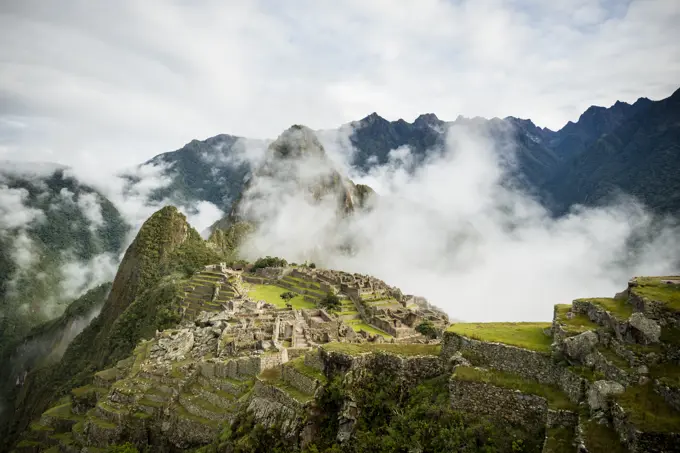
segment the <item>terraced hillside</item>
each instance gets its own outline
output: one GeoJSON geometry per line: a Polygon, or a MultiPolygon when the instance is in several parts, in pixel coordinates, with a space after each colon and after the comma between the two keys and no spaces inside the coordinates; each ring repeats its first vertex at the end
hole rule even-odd
{"type": "Polygon", "coordinates": [[[224,304],[241,295],[239,288],[240,277],[236,274],[230,275],[218,271],[210,270],[204,270],[191,277],[184,288],[185,295],[181,305],[184,310],[184,316],[193,319],[202,311],[215,312],[222,310],[224,304]]]}
{"type": "Polygon", "coordinates": [[[107,445],[129,442],[161,452],[203,446],[228,450],[236,445],[277,445],[285,451],[300,451],[301,442],[320,451],[398,451],[385,446],[394,445],[410,449],[425,445],[424,451],[465,451],[473,447],[503,452],[674,452],[680,444],[680,310],[676,304],[680,283],[680,277],[634,278],[625,291],[612,298],[577,299],[571,304],[555,305],[553,323],[456,323],[447,328],[442,340],[384,341],[390,337],[385,332],[369,342],[352,332],[343,321],[316,310],[294,310],[268,307],[253,310],[252,301],[234,309],[199,315],[195,323],[157,333],[155,338],[140,343],[131,357],[95,374],[92,384],[74,390],[34,422],[14,451],[96,451],[103,451],[107,445]]]}
{"type": "Polygon", "coordinates": [[[544,452],[574,451],[574,445],[581,445],[592,453],[611,451],[662,452],[678,451],[680,443],[680,308],[677,304],[680,285],[679,277],[633,278],[627,290],[613,298],[578,299],[570,305],[556,305],[552,325],[537,323],[454,324],[447,330],[443,354],[451,356],[458,355],[469,362],[471,366],[457,367],[452,378],[453,404],[462,409],[491,416],[522,417],[535,426],[535,416],[544,419],[547,434],[544,452]],[[538,397],[521,402],[502,389],[511,389],[538,397]],[[489,395],[494,395],[494,405],[478,404],[489,395]]]}

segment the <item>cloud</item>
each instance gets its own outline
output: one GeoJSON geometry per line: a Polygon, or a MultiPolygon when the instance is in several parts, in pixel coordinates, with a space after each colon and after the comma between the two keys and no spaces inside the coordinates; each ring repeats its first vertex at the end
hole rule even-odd
{"type": "Polygon", "coordinates": [[[619,198],[608,206],[597,208],[577,207],[563,218],[553,219],[538,202],[508,183],[512,161],[507,159],[507,144],[501,150],[481,126],[455,125],[448,131],[446,148],[441,152],[432,152],[423,165],[414,170],[409,167],[409,153],[403,148],[393,151],[390,162],[372,171],[358,181],[370,184],[380,193],[380,199],[370,212],[342,220],[331,203],[318,208],[298,191],[270,179],[263,181],[272,197],[250,202],[250,207],[266,213],[264,224],[243,249],[250,258],[266,254],[284,256],[290,261],[314,260],[323,266],[371,274],[400,287],[406,292],[424,296],[456,318],[473,321],[550,320],[555,303],[567,303],[578,297],[612,297],[633,275],[657,275],[674,271],[680,262],[680,251],[674,241],[680,230],[671,220],[654,218],[632,198],[619,198]],[[340,253],[338,247],[349,238],[354,245],[353,254],[340,253]]]}
{"type": "Polygon", "coordinates": [[[28,190],[21,188],[11,188],[6,185],[0,184],[0,230],[24,228],[33,222],[44,220],[44,213],[39,209],[29,207],[25,205],[27,199],[29,195],[28,190]]]}
{"type": "Polygon", "coordinates": [[[221,132],[256,138],[272,137],[295,122],[327,130],[377,111],[389,119],[411,119],[424,112],[435,112],[445,120],[461,115],[490,117],[511,115],[532,118],[537,124],[557,128],[574,119],[591,104],[610,105],[616,100],[632,101],[643,95],[659,100],[674,91],[680,78],[680,4],[675,0],[559,0],[554,2],[490,0],[430,0],[410,2],[344,0],[337,2],[300,1],[285,8],[271,2],[181,2],[124,0],[111,7],[92,8],[74,0],[49,5],[37,0],[7,0],[0,10],[0,115],[0,158],[36,161],[50,160],[72,165],[122,169],[198,137],[209,137],[221,132]]]}

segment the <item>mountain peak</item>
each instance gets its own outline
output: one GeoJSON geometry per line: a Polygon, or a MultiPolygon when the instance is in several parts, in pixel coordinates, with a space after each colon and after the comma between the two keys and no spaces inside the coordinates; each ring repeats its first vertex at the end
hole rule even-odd
{"type": "Polygon", "coordinates": [[[359,121],[361,122],[359,123],[369,124],[373,124],[379,122],[387,122],[387,120],[383,118],[375,112],[372,113],[359,121]]]}
{"type": "Polygon", "coordinates": [[[293,125],[282,133],[275,141],[270,144],[269,148],[274,158],[283,159],[296,159],[305,156],[310,156],[325,157],[325,151],[315,132],[303,125],[293,125]]]}
{"type": "Polygon", "coordinates": [[[417,127],[428,126],[439,125],[442,121],[433,113],[426,113],[418,116],[415,120],[413,124],[417,127]]]}

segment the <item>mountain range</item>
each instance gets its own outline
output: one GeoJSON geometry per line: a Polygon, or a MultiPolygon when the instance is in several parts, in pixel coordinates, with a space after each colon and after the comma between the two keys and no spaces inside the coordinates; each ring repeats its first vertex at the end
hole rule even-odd
{"type": "MultiPolygon", "coordinates": [[[[619,194],[631,194],[657,214],[678,215],[680,207],[680,89],[667,98],[656,102],[642,97],[632,104],[619,101],[609,107],[590,106],[577,120],[556,131],[536,126],[531,120],[512,117],[487,119],[459,117],[453,121],[443,121],[432,113],[422,114],[411,123],[401,120],[389,121],[374,113],[332,131],[321,131],[317,134],[328,151],[330,141],[340,136],[348,139],[341,150],[330,156],[348,161],[338,167],[341,172],[349,165],[354,175],[360,176],[388,163],[393,150],[408,146],[412,160],[408,170],[413,171],[429,157],[442,152],[449,131],[456,134],[456,126],[480,128],[493,139],[497,150],[508,155],[511,164],[508,174],[518,186],[539,200],[555,216],[564,215],[576,204],[595,205],[606,203],[619,194]]],[[[4,221],[0,220],[0,329],[3,336],[0,347],[27,333],[30,328],[62,312],[68,299],[102,281],[88,277],[67,292],[64,288],[64,264],[83,263],[103,254],[117,259],[123,251],[125,237],[130,228],[117,208],[102,192],[82,183],[64,167],[46,165],[6,163],[0,172],[0,191],[4,221]],[[13,220],[9,213],[14,212],[26,216],[13,220]],[[28,285],[25,278],[40,283],[28,285]],[[48,305],[53,311],[44,313],[48,305]]],[[[144,201],[148,204],[172,203],[190,214],[199,202],[209,202],[228,215],[243,192],[271,142],[221,134],[204,140],[194,140],[178,150],[160,154],[142,164],[157,167],[170,182],[152,191],[144,201]]],[[[350,182],[349,192],[370,189],[350,182]]],[[[233,242],[233,230],[222,241],[233,242]]],[[[138,182],[138,177],[127,176],[130,184],[138,182]]]]}

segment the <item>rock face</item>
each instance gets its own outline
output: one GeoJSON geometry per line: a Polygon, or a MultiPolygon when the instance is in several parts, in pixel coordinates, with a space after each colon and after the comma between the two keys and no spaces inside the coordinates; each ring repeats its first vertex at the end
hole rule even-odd
{"type": "Polygon", "coordinates": [[[591,411],[606,410],[609,406],[609,400],[612,395],[618,395],[624,392],[624,387],[620,383],[613,381],[607,381],[601,380],[593,383],[588,392],[588,404],[591,411]]]}
{"type": "MultiPolygon", "coordinates": [[[[211,228],[211,241],[224,245],[231,241],[225,241],[224,236],[234,237],[236,241],[228,245],[235,248],[245,238],[239,233],[246,229],[251,230],[270,223],[279,218],[286,218],[285,213],[292,206],[310,213],[317,212],[331,227],[339,222],[346,216],[370,208],[376,193],[367,185],[356,185],[347,177],[338,171],[314,132],[305,126],[295,125],[285,131],[273,142],[269,145],[262,162],[252,173],[238,198],[232,206],[228,216],[215,223],[211,228]]],[[[335,236],[331,228],[326,236],[330,238],[335,236]]]]}
{"type": "Polygon", "coordinates": [[[629,319],[629,324],[641,335],[643,344],[647,344],[658,343],[661,335],[661,327],[654,321],[645,317],[644,314],[638,312],[633,314],[629,319]]]}
{"type": "Polygon", "coordinates": [[[583,359],[590,354],[598,342],[598,337],[593,331],[585,331],[584,333],[571,337],[565,339],[563,343],[565,353],[569,357],[575,359],[583,359]]]}

